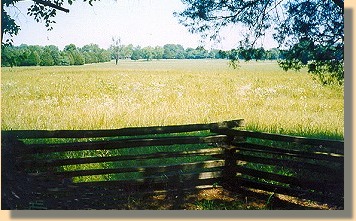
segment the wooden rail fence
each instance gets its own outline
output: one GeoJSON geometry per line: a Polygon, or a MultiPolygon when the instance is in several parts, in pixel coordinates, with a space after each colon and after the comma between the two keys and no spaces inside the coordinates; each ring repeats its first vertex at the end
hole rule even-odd
{"type": "Polygon", "coordinates": [[[115,209],[132,195],[150,193],[159,191],[173,192],[178,196],[187,190],[209,188],[219,186],[237,191],[242,188],[251,188],[321,201],[331,199],[338,204],[343,204],[343,142],[313,139],[255,132],[241,130],[243,119],[218,123],[136,128],[126,128],[113,130],[47,131],[2,131],[2,209],[115,209]]]}
{"type": "Polygon", "coordinates": [[[219,129],[214,132],[227,135],[234,138],[231,144],[230,154],[234,156],[230,169],[235,178],[231,183],[232,188],[243,187],[251,188],[298,197],[306,199],[324,201],[339,206],[343,206],[344,188],[344,141],[314,139],[308,138],[265,133],[241,130],[227,129],[219,129]]]}

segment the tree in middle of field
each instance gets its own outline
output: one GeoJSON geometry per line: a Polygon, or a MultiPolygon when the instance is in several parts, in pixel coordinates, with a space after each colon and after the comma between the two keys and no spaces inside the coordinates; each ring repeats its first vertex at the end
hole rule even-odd
{"type": "Polygon", "coordinates": [[[120,53],[123,47],[122,48],[121,42],[121,38],[119,37],[112,37],[112,43],[110,47],[111,52],[112,56],[115,60],[116,66],[118,63],[118,61],[120,57],[120,53]]]}

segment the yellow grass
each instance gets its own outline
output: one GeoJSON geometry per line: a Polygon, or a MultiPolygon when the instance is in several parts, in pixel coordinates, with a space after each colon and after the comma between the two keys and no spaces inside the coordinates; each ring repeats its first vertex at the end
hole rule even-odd
{"type": "Polygon", "coordinates": [[[229,68],[226,60],[162,60],[149,62],[139,61],[120,61],[118,66],[110,63],[70,67],[28,67],[2,68],[1,79],[1,92],[2,130],[19,129],[103,129],[133,126],[167,125],[212,122],[244,118],[247,129],[303,135],[342,138],[344,123],[343,87],[323,87],[304,71],[300,72],[283,72],[275,62],[242,62],[240,69],[229,68]]]}

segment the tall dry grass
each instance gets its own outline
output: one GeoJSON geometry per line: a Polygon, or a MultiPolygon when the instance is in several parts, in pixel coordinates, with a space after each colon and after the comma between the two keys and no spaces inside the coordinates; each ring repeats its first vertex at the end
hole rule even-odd
{"type": "Polygon", "coordinates": [[[139,61],[120,61],[118,66],[110,63],[70,67],[28,67],[2,68],[1,81],[1,124],[2,130],[19,129],[96,129],[119,128],[133,126],[167,125],[214,122],[241,118],[245,119],[247,129],[281,133],[320,137],[343,138],[344,112],[343,87],[326,87],[313,80],[306,72],[283,72],[275,62],[242,62],[239,69],[229,68],[226,60],[162,60],[149,62],[139,61]]]}

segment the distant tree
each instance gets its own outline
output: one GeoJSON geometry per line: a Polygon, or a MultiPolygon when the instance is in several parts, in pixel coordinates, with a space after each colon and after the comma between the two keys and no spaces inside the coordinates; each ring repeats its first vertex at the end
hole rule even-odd
{"type": "Polygon", "coordinates": [[[216,58],[216,54],[218,53],[218,50],[214,49],[211,49],[208,53],[208,57],[206,58],[216,58]]]}
{"type": "Polygon", "coordinates": [[[146,59],[147,61],[152,60],[152,59],[154,55],[154,48],[150,47],[152,46],[149,46],[145,47],[141,50],[142,58],[146,59]]]}
{"type": "Polygon", "coordinates": [[[277,48],[273,48],[271,49],[266,51],[266,59],[272,60],[276,60],[280,58],[280,52],[277,48]]]}
{"type": "Polygon", "coordinates": [[[250,48],[246,48],[240,47],[239,50],[236,51],[237,53],[236,57],[235,54],[233,53],[234,55],[230,56],[231,61],[232,60],[243,59],[246,61],[252,60],[254,57],[255,52],[254,48],[248,47],[250,48]]]}
{"type": "Polygon", "coordinates": [[[228,52],[221,50],[217,50],[219,51],[215,54],[215,58],[222,59],[226,59],[228,56],[228,52]]]}
{"type": "Polygon", "coordinates": [[[112,43],[110,47],[111,52],[112,56],[115,60],[116,66],[118,63],[118,61],[120,57],[122,49],[123,49],[123,46],[121,44],[121,38],[117,37],[112,37],[112,43]]]}
{"type": "Polygon", "coordinates": [[[94,53],[85,51],[83,52],[82,53],[82,54],[84,58],[86,64],[95,63],[99,62],[98,61],[98,60],[97,56],[94,53]]]}
{"type": "Polygon", "coordinates": [[[48,50],[44,50],[40,57],[40,63],[38,63],[42,66],[53,66],[55,63],[53,58],[51,54],[48,50]]]}
{"type": "Polygon", "coordinates": [[[88,45],[81,48],[77,48],[74,44],[66,45],[63,51],[60,51],[57,46],[51,45],[42,47],[42,46],[30,46],[23,44],[19,46],[12,46],[8,45],[3,47],[1,51],[1,56],[2,60],[1,65],[4,66],[18,66],[39,65],[43,66],[62,65],[81,65],[85,63],[94,62],[103,62],[110,61],[111,57],[110,52],[106,50],[100,48],[96,45],[88,45]]]}
{"type": "Polygon", "coordinates": [[[178,43],[175,47],[176,56],[174,57],[177,59],[184,59],[185,57],[185,50],[183,46],[179,44],[178,43]]]}
{"type": "Polygon", "coordinates": [[[20,65],[23,66],[35,66],[39,65],[40,61],[40,57],[37,51],[32,51],[28,49],[26,49],[23,53],[23,57],[22,57],[20,65]]]}
{"type": "Polygon", "coordinates": [[[60,52],[57,46],[53,45],[48,45],[50,46],[45,46],[43,49],[43,51],[47,51],[52,57],[53,59],[54,65],[59,65],[60,53],[60,52]]]}
{"type": "Polygon", "coordinates": [[[133,51],[131,56],[131,60],[138,60],[142,58],[142,54],[140,46],[138,46],[134,48],[133,47],[133,51]]]}
{"type": "Polygon", "coordinates": [[[76,46],[73,44],[68,44],[70,45],[66,45],[64,48],[64,51],[68,52],[75,51],[77,50],[76,46]]]}
{"type": "Polygon", "coordinates": [[[185,58],[185,51],[182,45],[177,44],[167,44],[163,46],[164,51],[163,56],[164,59],[180,59],[185,58]]]}
{"type": "Polygon", "coordinates": [[[186,48],[185,51],[185,58],[190,59],[195,59],[195,49],[190,47],[188,48],[186,48]]]}
{"type": "Polygon", "coordinates": [[[253,50],[253,57],[256,61],[259,60],[265,60],[266,58],[266,52],[264,48],[262,47],[258,48],[257,48],[253,50]]]}
{"type": "Polygon", "coordinates": [[[202,46],[200,46],[196,48],[195,51],[195,58],[200,59],[207,58],[209,55],[208,51],[202,46]]]}
{"type": "Polygon", "coordinates": [[[99,58],[102,48],[101,50],[97,44],[87,44],[89,45],[85,45],[81,48],[79,50],[82,54],[84,58],[86,64],[87,63],[95,63],[99,62],[99,58]]]}
{"type": "Polygon", "coordinates": [[[59,61],[59,65],[63,66],[67,66],[72,65],[74,64],[74,60],[72,56],[69,52],[62,51],[60,54],[59,61]]]}
{"type": "Polygon", "coordinates": [[[102,49],[98,56],[99,56],[99,62],[109,62],[111,60],[111,56],[110,51],[102,49]]]}
{"type": "Polygon", "coordinates": [[[72,52],[72,55],[74,59],[74,65],[83,65],[85,64],[85,60],[83,55],[78,51],[74,52],[72,52]]]}
{"type": "Polygon", "coordinates": [[[187,27],[194,33],[201,33],[203,37],[209,36],[212,39],[216,39],[220,32],[221,28],[231,24],[243,28],[243,39],[240,44],[248,50],[250,48],[254,48],[258,39],[265,35],[268,30],[274,31],[274,37],[279,44],[279,48],[284,50],[284,59],[279,62],[280,66],[285,70],[292,69],[299,69],[303,67],[307,67],[309,72],[318,76],[327,75],[334,76],[337,82],[342,83],[344,76],[343,65],[344,67],[344,59],[343,55],[344,47],[344,0],[247,0],[243,1],[231,0],[209,0],[205,1],[195,0],[180,0],[187,6],[184,10],[176,14],[179,18],[181,23],[187,27]]]}
{"type": "Polygon", "coordinates": [[[163,58],[164,50],[162,47],[158,46],[156,46],[153,51],[153,58],[159,60],[157,59],[161,59],[163,58]]]}
{"type": "Polygon", "coordinates": [[[67,54],[70,60],[70,65],[83,65],[85,62],[84,56],[82,55],[74,44],[70,44],[65,46],[64,50],[67,54]]]}
{"type": "Polygon", "coordinates": [[[120,57],[124,59],[126,59],[131,58],[133,51],[133,46],[132,44],[128,44],[130,45],[123,46],[120,52],[120,57]]]}
{"type": "Polygon", "coordinates": [[[19,62],[19,56],[18,51],[16,48],[10,47],[4,47],[1,51],[1,65],[6,67],[10,67],[17,66],[19,62]]]}
{"type": "Polygon", "coordinates": [[[167,44],[163,46],[164,50],[163,57],[165,59],[171,59],[175,58],[176,55],[175,50],[175,46],[172,44],[167,44]]]}

